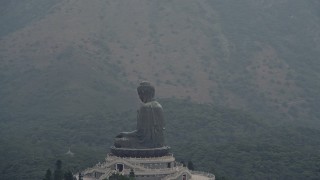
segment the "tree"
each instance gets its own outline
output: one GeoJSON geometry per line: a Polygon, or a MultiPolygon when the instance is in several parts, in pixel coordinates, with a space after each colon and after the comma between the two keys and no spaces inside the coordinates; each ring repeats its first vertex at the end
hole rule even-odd
{"type": "Polygon", "coordinates": [[[49,168],[46,172],[45,177],[43,180],[52,180],[52,173],[50,169],[49,168]]]}
{"type": "Polygon", "coordinates": [[[188,162],[187,166],[189,170],[194,170],[194,166],[192,161],[188,161],[188,162]]]}
{"type": "Polygon", "coordinates": [[[62,168],[62,162],[61,160],[57,160],[55,164],[55,170],[53,174],[52,173],[50,169],[47,170],[45,176],[46,177],[42,180],[76,180],[76,179],[75,175],[74,177],[71,171],[70,170],[66,171],[65,172],[62,168]]]}
{"type": "Polygon", "coordinates": [[[186,165],[184,161],[181,161],[181,164],[184,166],[182,167],[186,167],[186,165]]]}
{"type": "Polygon", "coordinates": [[[73,180],[74,178],[71,172],[72,171],[68,171],[64,173],[64,180],[73,180]]]}
{"type": "Polygon", "coordinates": [[[63,175],[62,166],[62,162],[61,160],[57,160],[56,163],[56,168],[54,172],[54,180],[63,180],[63,175]]]}
{"type": "Polygon", "coordinates": [[[135,174],[132,168],[129,174],[129,178],[130,180],[134,180],[135,178],[135,174]]]}

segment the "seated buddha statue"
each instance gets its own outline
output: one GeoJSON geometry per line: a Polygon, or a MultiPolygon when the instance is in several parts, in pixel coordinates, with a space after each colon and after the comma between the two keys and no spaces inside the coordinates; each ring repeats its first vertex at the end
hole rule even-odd
{"type": "Polygon", "coordinates": [[[130,148],[134,149],[155,148],[164,147],[164,133],[163,135],[164,127],[164,122],[162,106],[158,102],[154,100],[155,92],[155,88],[148,82],[142,82],[137,89],[138,94],[142,104],[140,108],[137,112],[137,127],[135,131],[129,132],[122,132],[116,136],[114,143],[115,148],[130,148]]]}

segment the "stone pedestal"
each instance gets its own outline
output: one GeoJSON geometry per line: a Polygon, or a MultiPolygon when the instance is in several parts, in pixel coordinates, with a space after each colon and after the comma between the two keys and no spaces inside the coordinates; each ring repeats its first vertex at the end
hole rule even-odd
{"type": "Polygon", "coordinates": [[[133,171],[135,176],[135,180],[198,180],[196,179],[205,180],[215,180],[215,176],[212,174],[200,172],[191,171],[180,163],[176,162],[174,156],[168,152],[165,156],[151,157],[138,157],[126,156],[117,156],[110,152],[103,163],[99,163],[95,166],[87,169],[81,172],[83,176],[83,180],[102,180],[110,177],[114,173],[116,173],[127,176],[133,171]]]}
{"type": "Polygon", "coordinates": [[[143,158],[154,157],[160,157],[165,156],[169,154],[170,147],[169,146],[165,146],[160,148],[155,148],[141,149],[123,148],[117,148],[113,146],[111,148],[111,153],[119,157],[139,157],[143,158]]]}

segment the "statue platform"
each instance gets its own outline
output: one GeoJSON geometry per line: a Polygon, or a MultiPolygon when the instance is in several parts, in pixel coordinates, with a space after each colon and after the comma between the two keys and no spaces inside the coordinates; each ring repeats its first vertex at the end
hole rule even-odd
{"type": "Polygon", "coordinates": [[[165,156],[169,154],[170,147],[169,146],[165,146],[158,148],[137,149],[129,148],[117,148],[114,146],[112,146],[111,149],[111,153],[116,156],[121,157],[139,157],[143,158],[154,157],[158,157],[165,156]]]}
{"type": "MultiPolygon", "coordinates": [[[[81,172],[82,176],[81,180],[103,180],[108,179],[111,175],[115,173],[123,175],[128,177],[132,171],[134,172],[134,176],[136,180],[215,180],[215,176],[213,174],[209,173],[194,171],[190,170],[182,164],[178,162],[176,162],[174,156],[170,153],[164,156],[158,157],[149,157],[145,158],[141,157],[120,157],[113,154],[109,153],[103,163],[99,163],[93,167],[85,170],[81,172]]],[[[77,180],[81,178],[77,177],[77,180]]]]}

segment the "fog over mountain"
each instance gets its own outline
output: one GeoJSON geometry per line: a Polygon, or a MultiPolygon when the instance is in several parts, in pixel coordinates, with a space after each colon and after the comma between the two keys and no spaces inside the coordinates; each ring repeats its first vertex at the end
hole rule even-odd
{"type": "Polygon", "coordinates": [[[247,0],[239,2],[231,1],[106,1],[99,0],[87,1],[64,0],[46,1],[36,0],[25,2],[8,0],[3,2],[0,21],[2,25],[0,46],[1,56],[2,107],[8,108],[7,112],[21,112],[29,114],[33,106],[40,108],[58,108],[62,106],[78,109],[85,105],[87,111],[93,111],[97,105],[107,105],[115,100],[107,96],[111,94],[114,98],[126,96],[140,80],[148,80],[156,84],[160,97],[188,98],[198,102],[212,103],[267,114],[285,115],[282,119],[318,119],[317,107],[319,98],[319,75],[317,58],[319,54],[319,24],[318,1],[254,1],[247,0]]]}
{"type": "MultiPolygon", "coordinates": [[[[8,132],[2,131],[1,135],[11,139],[10,133],[18,131],[27,132],[41,124],[46,128],[71,121],[81,124],[85,116],[91,119],[100,119],[137,108],[139,104],[135,88],[140,81],[147,80],[156,86],[158,98],[187,100],[196,104],[210,104],[251,114],[268,124],[283,126],[295,125],[318,131],[320,124],[319,118],[320,94],[320,0],[240,0],[119,0],[1,0],[0,5],[0,122],[0,129],[9,128],[8,132]],[[23,127],[24,122],[30,126],[23,127]]],[[[8,164],[2,164],[3,169],[8,164]]],[[[3,138],[0,142],[8,140],[3,138]]]]}

